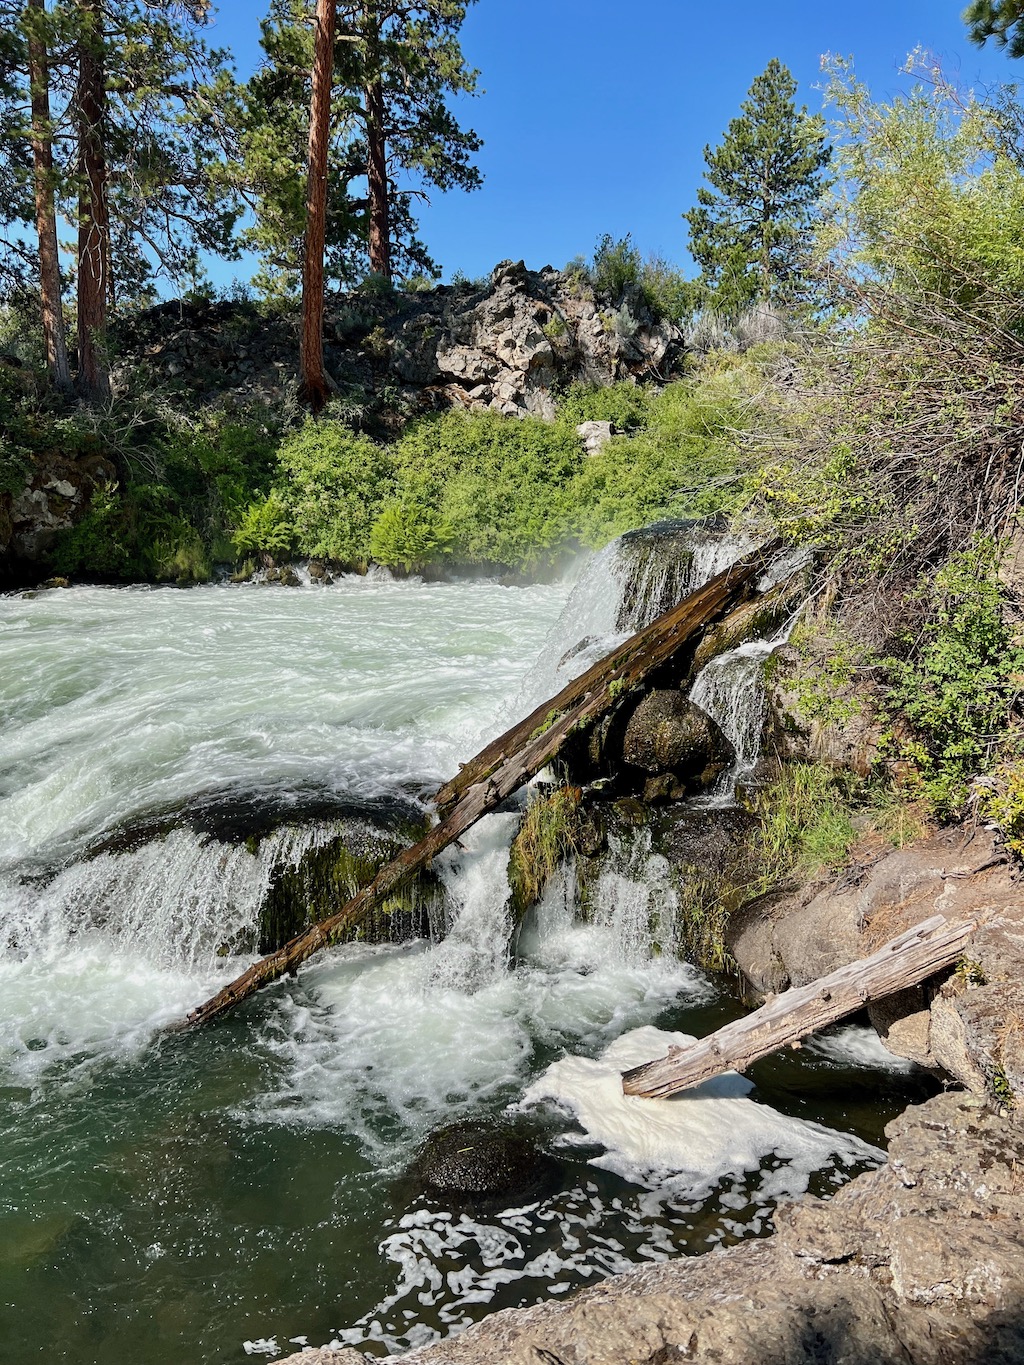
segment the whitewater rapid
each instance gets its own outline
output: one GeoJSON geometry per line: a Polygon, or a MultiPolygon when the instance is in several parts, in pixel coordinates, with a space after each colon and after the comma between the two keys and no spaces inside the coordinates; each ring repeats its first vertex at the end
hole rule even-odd
{"type": "MultiPolygon", "coordinates": [[[[0,1242],[29,1258],[43,1227],[52,1241],[8,1286],[0,1257],[0,1327],[24,1357],[38,1345],[57,1352],[85,1303],[110,1357],[177,1362],[201,1339],[209,1361],[229,1361],[299,1336],[404,1348],[461,1326],[489,1308],[560,1292],[641,1259],[704,1248],[761,1230],[777,1196],[836,1181],[878,1157],[871,1145],[745,1094],[659,1148],[664,1170],[644,1165],[643,1113],[601,1123],[616,1066],[680,1029],[705,1028],[722,1008],[713,985],[672,951],[679,901],[671,870],[644,833],[613,845],[584,920],[568,864],[520,929],[511,924],[506,866],[516,815],[491,815],[436,860],[445,932],[439,941],[341,946],[274,987],[217,1030],[161,1044],[157,1033],[253,960],[255,925],[272,879],[353,822],[412,812],[486,740],[544,700],[621,638],[622,562],[611,546],[571,582],[526,587],[341,578],[331,587],[80,588],[0,601],[0,1142],[8,1157],[7,1184],[0,1184],[0,1242]],[[567,1165],[563,1189],[549,1200],[488,1215],[429,1206],[395,1193],[392,1184],[425,1134],[454,1118],[511,1113],[541,1124],[567,1165]],[[71,1298],[62,1279],[65,1249],[77,1269],[71,1298]],[[187,1305],[167,1327],[167,1303],[187,1305]]],[[[695,572],[710,573],[737,548],[701,544],[695,572]]],[[[807,1066],[836,1066],[843,1045],[807,1066]]],[[[860,1043],[859,1068],[880,1067],[860,1043]]]]}

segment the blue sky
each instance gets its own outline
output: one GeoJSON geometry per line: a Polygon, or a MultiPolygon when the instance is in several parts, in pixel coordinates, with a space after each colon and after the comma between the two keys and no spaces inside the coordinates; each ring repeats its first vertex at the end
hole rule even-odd
{"type": "MultiPolygon", "coordinates": [[[[692,206],[702,175],[704,146],[717,144],[755,77],[774,56],[789,66],[800,84],[800,99],[812,110],[820,109],[820,57],[826,51],[854,57],[858,75],[878,97],[890,96],[909,84],[899,70],[909,51],[921,44],[939,57],[947,73],[976,88],[1024,78],[1024,62],[1013,63],[992,45],[980,50],[969,43],[959,14],[967,0],[845,0],[844,4],[789,0],[736,0],[720,5],[684,0],[476,0],[462,32],[466,59],[480,71],[481,95],[461,102],[461,115],[485,140],[479,160],[485,187],[471,194],[436,195],[420,217],[423,239],[448,276],[458,268],[471,278],[488,272],[501,258],[523,258],[534,268],[590,253],[599,233],[630,234],[642,252],[658,251],[677,264],[687,264],[685,210],[692,206]]],[[[221,0],[212,39],[233,49],[242,75],[259,60],[257,9],[242,0],[221,0]]]]}

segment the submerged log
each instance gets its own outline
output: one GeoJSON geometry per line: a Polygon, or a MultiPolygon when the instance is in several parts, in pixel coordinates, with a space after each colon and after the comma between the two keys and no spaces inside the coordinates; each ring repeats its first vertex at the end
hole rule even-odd
{"type": "Polygon", "coordinates": [[[973,922],[950,924],[938,914],[891,941],[869,957],[847,965],[807,985],[783,992],[749,1015],[684,1048],[672,1048],[669,1054],[623,1073],[623,1092],[645,1098],[663,1098],[679,1093],[728,1070],[742,1072],[755,1061],[862,1009],[865,1003],[918,984],[958,961],[975,926],[973,922]]]}
{"type": "Polygon", "coordinates": [[[265,985],[296,970],[308,957],[337,942],[381,901],[557,757],[569,736],[592,725],[631,691],[641,686],[654,672],[686,647],[695,647],[705,630],[719,622],[732,608],[755,592],[757,579],[778,546],[774,544],[735,563],[628,640],[487,747],[436,793],[435,805],[443,818],[424,838],[382,867],[373,880],[334,914],[307,929],[277,951],[262,958],[188,1016],[178,1028],[202,1024],[218,1017],[265,985]]]}

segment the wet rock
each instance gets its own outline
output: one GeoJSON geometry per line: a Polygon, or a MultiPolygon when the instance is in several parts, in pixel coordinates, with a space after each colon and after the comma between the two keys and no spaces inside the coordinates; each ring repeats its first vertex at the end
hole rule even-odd
{"type": "Polygon", "coordinates": [[[706,519],[665,520],[625,534],[620,538],[620,559],[624,566],[620,608],[616,628],[621,631],[639,629],[681,600],[691,588],[696,544],[699,538],[724,535],[729,527],[725,516],[706,519]]]}
{"type": "Polygon", "coordinates": [[[302,581],[292,567],[286,565],[280,570],[278,580],[282,586],[289,587],[302,587],[302,581]]]}
{"type": "Polygon", "coordinates": [[[678,791],[676,799],[687,791],[707,787],[733,762],[735,755],[732,745],[714,720],[677,690],[659,689],[647,694],[632,713],[625,727],[622,752],[625,763],[659,777],[672,773],[678,791]]]}
{"type": "Polygon", "coordinates": [[[439,1130],[428,1137],[411,1168],[410,1175],[429,1195],[474,1201],[517,1200],[536,1197],[557,1185],[560,1174],[559,1164],[541,1150],[530,1136],[513,1128],[475,1121],[462,1121],[439,1130]]]}
{"type": "Polygon", "coordinates": [[[806,592],[806,583],[801,579],[795,582],[784,581],[761,596],[736,608],[717,626],[706,632],[694,653],[693,672],[698,673],[710,660],[751,640],[771,638],[798,607],[806,592]]]}

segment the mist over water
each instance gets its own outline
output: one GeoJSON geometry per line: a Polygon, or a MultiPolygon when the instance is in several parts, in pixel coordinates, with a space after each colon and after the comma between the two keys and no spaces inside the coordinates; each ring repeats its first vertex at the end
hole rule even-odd
{"type": "MultiPolygon", "coordinates": [[[[877,1159],[878,1102],[836,1110],[787,1088],[743,1095],[744,1150],[721,1140],[736,1124],[709,1109],[667,1165],[635,1159],[651,1140],[643,1102],[612,1119],[604,1100],[623,1049],[659,1049],[668,1032],[705,1033],[734,1010],[672,947],[678,900],[667,865],[642,838],[614,844],[584,921],[568,867],[520,928],[510,922],[506,864],[516,816],[491,815],[437,860],[445,933],[438,941],[337,948],[203,1034],[159,1039],[157,1028],[191,1009],[252,960],[259,912],[274,874],[336,835],[340,818],[373,823],[419,804],[487,739],[549,696],[614,644],[623,576],[614,546],[584,565],[575,582],[527,587],[346,578],[327,588],[75,589],[0,601],[0,1147],[0,1336],[18,1360],[142,1359],[151,1365],[245,1360],[244,1342],[272,1354],[297,1337],[401,1349],[463,1325],[490,1309],[558,1293],[641,1259],[706,1248],[761,1230],[777,1196],[830,1185],[877,1159]],[[461,1116],[498,1116],[508,1108],[536,1124],[564,1165],[562,1189],[529,1207],[484,1213],[431,1205],[401,1181],[406,1163],[426,1133],[461,1116]]],[[[851,1037],[798,1063],[821,1084],[854,1068],[878,1090],[896,1083],[875,1050],[851,1037]]],[[[703,549],[709,573],[728,550],[703,549]]]]}

